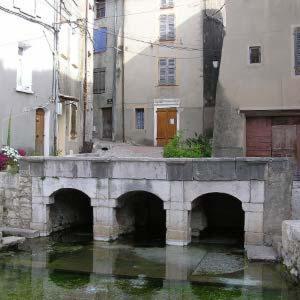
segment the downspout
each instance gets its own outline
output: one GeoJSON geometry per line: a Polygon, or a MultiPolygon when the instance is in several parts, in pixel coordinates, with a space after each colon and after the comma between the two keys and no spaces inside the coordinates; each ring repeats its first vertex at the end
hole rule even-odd
{"type": "Polygon", "coordinates": [[[124,35],[125,17],[125,9],[126,1],[123,1],[123,13],[122,32],[122,48],[123,46],[122,53],[122,139],[124,143],[125,141],[125,80],[124,73],[125,73],[124,66],[125,68],[124,59],[124,50],[125,46],[124,41],[125,43],[124,35]]]}
{"type": "Polygon", "coordinates": [[[83,90],[83,140],[82,149],[83,153],[85,151],[86,141],[86,121],[87,101],[87,63],[88,65],[87,58],[87,52],[88,32],[88,20],[89,4],[89,0],[86,0],[85,17],[85,28],[84,39],[85,37],[84,57],[85,61],[84,62],[84,71],[83,90]]]}
{"type": "Polygon", "coordinates": [[[116,72],[117,54],[117,50],[118,52],[117,45],[117,34],[116,30],[117,26],[117,0],[114,0],[114,36],[113,34],[114,39],[114,43],[113,68],[113,79],[112,98],[112,120],[113,126],[112,139],[114,141],[116,141],[117,121],[116,110],[117,112],[116,105],[116,72]]]}

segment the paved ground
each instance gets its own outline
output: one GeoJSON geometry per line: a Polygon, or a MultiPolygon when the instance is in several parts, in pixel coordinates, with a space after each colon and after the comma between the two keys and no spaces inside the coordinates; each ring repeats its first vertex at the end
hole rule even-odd
{"type": "Polygon", "coordinates": [[[94,151],[92,151],[102,157],[116,157],[120,158],[125,157],[141,157],[158,158],[162,157],[163,148],[159,147],[143,146],[137,146],[125,143],[116,143],[104,141],[96,141],[94,145],[94,151]]]}

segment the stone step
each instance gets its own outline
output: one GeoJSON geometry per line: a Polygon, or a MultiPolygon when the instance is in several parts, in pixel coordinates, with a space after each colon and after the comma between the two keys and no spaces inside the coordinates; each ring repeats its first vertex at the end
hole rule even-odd
{"type": "Polygon", "coordinates": [[[276,261],[278,260],[278,256],[274,249],[272,247],[262,246],[246,246],[246,251],[248,260],[257,261],[276,261]]]}
{"type": "Polygon", "coordinates": [[[0,250],[5,250],[10,248],[15,247],[21,244],[25,241],[25,238],[23,237],[9,236],[7,237],[3,237],[2,239],[2,243],[0,245],[0,250]]]}
{"type": "Polygon", "coordinates": [[[34,230],[18,228],[8,227],[0,227],[0,231],[2,231],[3,235],[9,235],[21,237],[30,238],[35,238],[40,236],[40,234],[38,230],[34,230]]]}

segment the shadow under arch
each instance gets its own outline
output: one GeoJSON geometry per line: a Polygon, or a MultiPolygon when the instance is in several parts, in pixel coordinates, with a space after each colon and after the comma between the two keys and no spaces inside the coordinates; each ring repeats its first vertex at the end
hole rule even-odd
{"type": "Polygon", "coordinates": [[[86,194],[79,190],[71,188],[62,188],[52,193],[51,197],[53,200],[53,204],[50,205],[49,210],[50,232],[55,232],[69,228],[79,227],[86,231],[92,232],[93,220],[93,209],[91,205],[91,199],[86,194]]]}
{"type": "Polygon", "coordinates": [[[208,193],[200,196],[193,200],[192,204],[191,219],[191,227],[193,239],[205,243],[211,243],[232,244],[240,246],[244,246],[244,237],[245,213],[242,207],[242,202],[232,195],[224,193],[208,193]]]}
{"type": "Polygon", "coordinates": [[[140,191],[132,191],[124,194],[118,198],[118,205],[116,213],[116,216],[120,231],[120,235],[131,237],[135,242],[146,243],[159,243],[165,245],[166,233],[166,213],[164,209],[163,200],[153,193],[139,190],[140,191]]]}

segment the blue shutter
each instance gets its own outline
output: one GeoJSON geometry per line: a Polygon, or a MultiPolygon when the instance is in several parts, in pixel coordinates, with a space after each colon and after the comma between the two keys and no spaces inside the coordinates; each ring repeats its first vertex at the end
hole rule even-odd
{"type": "Polygon", "coordinates": [[[294,32],[295,38],[294,36],[295,44],[294,48],[295,54],[295,73],[296,75],[300,75],[300,27],[299,27],[295,29],[295,34],[294,32]]]}
{"type": "Polygon", "coordinates": [[[106,51],[107,47],[107,28],[101,28],[94,30],[94,51],[97,52],[102,52],[106,51]]]}

